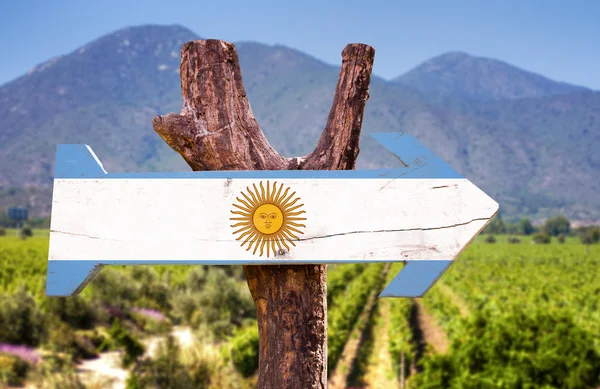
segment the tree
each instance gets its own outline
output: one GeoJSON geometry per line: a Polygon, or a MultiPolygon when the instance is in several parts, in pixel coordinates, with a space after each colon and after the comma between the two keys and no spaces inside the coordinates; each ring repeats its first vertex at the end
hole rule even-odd
{"type": "Polygon", "coordinates": [[[537,244],[549,244],[551,241],[551,237],[548,235],[544,233],[538,233],[533,236],[532,241],[537,244]]]}
{"type": "Polygon", "coordinates": [[[487,234],[501,234],[505,232],[505,227],[501,217],[499,213],[492,219],[492,220],[488,226],[486,227],[484,232],[487,234]]]}
{"type": "Polygon", "coordinates": [[[519,221],[518,226],[518,232],[523,235],[531,235],[534,231],[535,229],[533,225],[530,220],[531,219],[525,218],[523,218],[519,221]]]}
{"type": "MultiPolygon", "coordinates": [[[[181,113],[152,118],[153,129],[196,171],[227,170],[351,170],[355,167],[363,115],[367,99],[375,49],[363,44],[350,44],[342,51],[342,65],[334,99],[325,128],[314,151],[303,158],[287,158],[279,154],[269,145],[252,112],[243,84],[237,52],[233,44],[218,40],[199,40],[183,44],[180,70],[183,104],[181,113]]],[[[327,346],[326,265],[314,265],[258,266],[243,266],[256,309],[259,335],[259,369],[258,388],[314,388],[326,386],[327,378],[326,354],[327,346]]]]}
{"type": "Polygon", "coordinates": [[[561,233],[567,235],[570,233],[571,229],[569,220],[565,217],[561,215],[556,217],[547,219],[543,227],[543,233],[553,236],[557,236],[561,234],[561,233]]]}

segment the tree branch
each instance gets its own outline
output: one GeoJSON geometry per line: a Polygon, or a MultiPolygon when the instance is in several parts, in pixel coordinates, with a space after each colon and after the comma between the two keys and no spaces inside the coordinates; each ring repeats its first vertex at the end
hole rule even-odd
{"type": "Polygon", "coordinates": [[[308,155],[301,165],[301,170],[349,170],[354,169],[359,150],[359,141],[365,105],[369,97],[369,87],[375,51],[372,47],[362,44],[348,44],[342,52],[342,65],[334,99],[325,128],[314,151],[308,155]]]}

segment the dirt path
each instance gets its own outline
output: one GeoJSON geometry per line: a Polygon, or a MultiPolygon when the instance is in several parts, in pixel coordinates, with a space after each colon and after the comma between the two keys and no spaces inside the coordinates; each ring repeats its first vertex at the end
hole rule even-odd
{"type": "Polygon", "coordinates": [[[413,313],[413,317],[417,320],[413,320],[413,324],[415,324],[417,328],[413,328],[416,334],[417,339],[421,338],[423,342],[431,346],[437,354],[438,353],[443,354],[447,352],[449,346],[449,342],[443,330],[435,323],[435,319],[427,312],[421,300],[422,299],[415,299],[415,304],[414,309],[417,311],[413,313]]]}
{"type": "Polygon", "coordinates": [[[373,352],[369,358],[364,379],[367,384],[366,389],[394,388],[398,385],[390,352],[389,351],[389,339],[390,311],[389,300],[382,298],[378,305],[378,312],[377,319],[373,333],[374,335],[373,352]]]}
{"type": "MultiPolygon", "coordinates": [[[[101,353],[97,359],[83,361],[78,367],[78,372],[83,383],[89,385],[101,385],[98,387],[109,389],[124,389],[127,378],[129,374],[128,370],[122,368],[120,363],[121,359],[121,353],[116,351],[101,353]]],[[[194,336],[190,328],[184,327],[173,327],[172,334],[182,348],[189,348],[195,341],[194,336]]],[[[145,355],[151,357],[155,356],[158,351],[159,345],[167,338],[163,336],[156,336],[147,338],[142,341],[146,349],[145,355]]]]}
{"type": "MultiPolygon", "coordinates": [[[[377,297],[381,291],[379,287],[370,295],[363,311],[360,315],[354,328],[351,333],[349,338],[345,346],[340,359],[335,370],[328,381],[328,389],[347,389],[348,377],[350,373],[357,356],[359,348],[363,340],[363,333],[373,313],[377,297]]],[[[384,269],[381,276],[383,282],[391,265],[387,264],[384,269]]]]}

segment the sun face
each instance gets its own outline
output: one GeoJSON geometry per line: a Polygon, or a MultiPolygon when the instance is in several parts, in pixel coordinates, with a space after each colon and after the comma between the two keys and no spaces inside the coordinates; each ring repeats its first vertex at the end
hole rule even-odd
{"type": "Polygon", "coordinates": [[[236,209],[230,212],[236,216],[229,219],[237,222],[230,226],[237,230],[232,233],[238,236],[236,240],[242,240],[241,246],[247,245],[247,252],[254,247],[253,254],[260,248],[259,255],[262,256],[266,247],[266,254],[269,258],[271,251],[274,257],[278,251],[291,250],[287,243],[295,246],[293,239],[300,239],[294,234],[304,234],[299,228],[307,228],[304,224],[299,224],[307,218],[298,216],[306,212],[300,208],[305,204],[295,204],[301,199],[294,197],[296,191],[288,195],[290,188],[286,188],[282,193],[284,185],[282,183],[277,189],[277,181],[271,186],[268,180],[266,186],[266,192],[262,180],[259,184],[260,190],[253,184],[254,191],[247,186],[247,193],[241,192],[243,199],[236,197],[237,203],[232,204],[236,209]]]}

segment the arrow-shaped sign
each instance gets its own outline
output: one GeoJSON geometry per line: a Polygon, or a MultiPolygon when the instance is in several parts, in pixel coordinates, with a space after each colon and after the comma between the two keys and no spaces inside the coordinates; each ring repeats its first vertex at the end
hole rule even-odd
{"type": "Polygon", "coordinates": [[[107,173],[88,145],[58,145],[52,207],[48,272],[46,292],[50,296],[77,295],[104,265],[167,264],[247,265],[284,264],[309,264],[407,261],[405,266],[380,296],[417,297],[424,295],[458,255],[498,211],[498,204],[412,137],[404,133],[373,133],[374,137],[403,161],[406,167],[374,170],[313,171],[303,170],[259,171],[204,171],[177,173],[107,173]]]}

